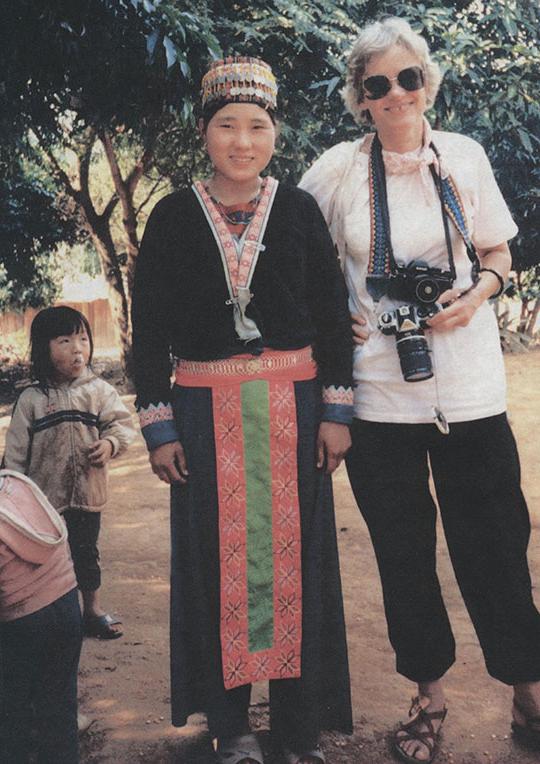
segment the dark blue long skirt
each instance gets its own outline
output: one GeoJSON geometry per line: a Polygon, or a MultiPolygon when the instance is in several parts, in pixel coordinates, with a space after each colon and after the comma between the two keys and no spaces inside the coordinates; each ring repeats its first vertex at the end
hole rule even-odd
{"type": "MultiPolygon", "coordinates": [[[[174,387],[173,398],[176,422],[188,463],[189,477],[186,485],[176,484],[171,491],[171,684],[172,721],[175,726],[185,726],[189,714],[206,711],[212,699],[224,693],[220,639],[220,582],[218,504],[211,388],[174,387]]],[[[302,577],[303,597],[301,678],[293,681],[298,682],[303,702],[308,704],[307,712],[317,717],[321,728],[350,733],[352,729],[349,673],[331,481],[322,471],[316,469],[316,440],[320,415],[320,385],[314,380],[295,383],[298,436],[298,480],[302,541],[302,577]]]]}

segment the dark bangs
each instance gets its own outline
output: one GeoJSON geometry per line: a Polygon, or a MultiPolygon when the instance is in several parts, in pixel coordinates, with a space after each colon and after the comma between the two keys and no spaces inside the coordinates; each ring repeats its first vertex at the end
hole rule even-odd
{"type": "Polygon", "coordinates": [[[67,306],[45,308],[36,315],[31,325],[30,336],[31,349],[30,356],[32,377],[39,382],[41,386],[46,387],[54,372],[50,357],[49,342],[59,336],[68,336],[85,330],[89,338],[90,350],[89,362],[91,362],[93,353],[93,340],[90,325],[86,317],[78,311],[67,306]]]}
{"type": "Polygon", "coordinates": [[[267,108],[263,102],[258,103],[254,100],[244,101],[241,100],[235,101],[228,99],[221,99],[214,101],[203,110],[201,116],[203,124],[203,129],[205,132],[210,121],[216,113],[226,106],[232,103],[252,103],[258,106],[266,112],[275,126],[276,122],[276,114],[274,110],[267,108]]]}

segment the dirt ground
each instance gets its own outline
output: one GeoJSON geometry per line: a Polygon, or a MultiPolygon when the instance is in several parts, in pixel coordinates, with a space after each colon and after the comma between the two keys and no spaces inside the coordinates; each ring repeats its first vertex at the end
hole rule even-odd
{"type": "MultiPolygon", "coordinates": [[[[195,715],[184,729],[174,729],[169,723],[168,650],[168,489],[151,474],[141,439],[111,469],[111,500],[103,519],[101,546],[104,575],[103,600],[109,610],[123,618],[125,637],[113,642],[85,639],[80,672],[80,710],[95,720],[82,742],[82,764],[114,762],[118,764],[147,763],[211,764],[211,746],[203,718],[195,715]]],[[[334,480],[352,678],[355,733],[351,738],[328,734],[323,738],[329,764],[382,764],[395,761],[388,745],[388,732],[405,713],[414,686],[393,672],[394,658],[387,642],[379,582],[370,541],[351,494],[344,469],[340,468],[334,480]]],[[[511,690],[488,677],[472,626],[464,609],[440,532],[439,567],[442,584],[458,646],[458,659],[446,678],[449,712],[438,762],[460,764],[526,764],[540,759],[540,755],[519,749],[509,734],[511,690]]],[[[510,417],[520,448],[524,487],[532,517],[533,530],[530,548],[531,569],[537,592],[540,582],[540,476],[538,459],[540,352],[507,357],[510,417]]],[[[253,692],[252,721],[271,764],[280,762],[270,751],[267,724],[266,689],[263,685],[253,692]]],[[[8,420],[8,406],[0,408],[0,449],[8,420]]]]}

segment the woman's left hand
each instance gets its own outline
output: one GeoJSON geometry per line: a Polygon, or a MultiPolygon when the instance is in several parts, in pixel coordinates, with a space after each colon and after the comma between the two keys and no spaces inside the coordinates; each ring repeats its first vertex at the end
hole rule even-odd
{"type": "Polygon", "coordinates": [[[445,307],[431,319],[428,322],[430,328],[437,331],[448,331],[458,327],[463,327],[468,325],[474,314],[485,298],[474,289],[462,294],[459,289],[446,290],[440,297],[440,301],[445,307]]]}
{"type": "Polygon", "coordinates": [[[348,425],[324,421],[320,425],[318,434],[317,445],[317,468],[321,469],[325,466],[325,472],[330,475],[340,464],[351,445],[351,439],[348,425]]]}
{"type": "Polygon", "coordinates": [[[437,331],[448,331],[458,327],[467,326],[480,305],[497,292],[500,286],[499,279],[489,270],[492,269],[498,273],[502,279],[506,280],[511,263],[511,257],[507,242],[503,242],[488,249],[477,249],[481,267],[479,276],[475,284],[467,290],[461,292],[456,288],[445,291],[439,298],[439,303],[445,305],[444,309],[428,321],[430,328],[437,331]]]}

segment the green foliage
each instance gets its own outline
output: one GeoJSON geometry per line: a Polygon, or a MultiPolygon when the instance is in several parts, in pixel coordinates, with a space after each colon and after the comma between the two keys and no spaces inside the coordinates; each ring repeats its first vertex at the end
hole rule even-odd
{"type": "Polygon", "coordinates": [[[9,153],[22,149],[24,160],[17,181],[3,189],[10,218],[0,233],[1,299],[19,306],[52,299],[56,293],[55,280],[46,261],[58,240],[69,240],[67,233],[61,234],[56,223],[67,216],[79,232],[79,239],[91,238],[100,253],[107,276],[122,303],[125,331],[128,325],[130,274],[137,248],[136,217],[146,204],[135,207],[135,192],[144,172],[150,175],[149,181],[158,188],[160,179],[152,176],[153,144],[172,124],[191,120],[191,95],[196,88],[192,67],[198,82],[202,65],[218,49],[206,15],[193,12],[198,3],[164,3],[134,0],[53,0],[45,4],[38,0],[6,0],[2,9],[2,39],[0,47],[0,143],[9,153]],[[98,183],[91,184],[98,168],[95,146],[108,140],[109,194],[104,199],[98,183]],[[19,240],[14,250],[10,231],[16,216],[19,222],[19,240]],[[48,212],[51,230],[44,230],[48,212]],[[126,249],[132,254],[129,264],[126,249]]]}
{"type": "Polygon", "coordinates": [[[10,308],[36,307],[41,306],[53,300],[58,290],[58,274],[55,268],[55,260],[51,253],[60,242],[74,241],[76,237],[76,227],[72,218],[63,213],[55,204],[55,193],[35,175],[26,173],[21,163],[15,159],[8,161],[0,161],[0,310],[10,308]]]}
{"type": "Polygon", "coordinates": [[[189,66],[184,65],[187,60],[204,60],[215,43],[205,18],[186,12],[197,3],[141,3],[136,0],[54,0],[44,3],[39,0],[7,0],[3,5],[4,44],[0,52],[3,116],[17,119],[19,126],[32,116],[40,129],[60,138],[64,133],[62,122],[69,116],[74,126],[85,125],[131,128],[142,134],[170,107],[180,112],[192,85],[189,66]],[[174,30],[174,37],[184,48],[171,59],[171,41],[164,31],[166,26],[174,30]]]}
{"type": "MultiPolygon", "coordinates": [[[[429,0],[420,3],[366,0],[92,0],[5,0],[2,7],[4,39],[0,49],[0,137],[7,146],[22,142],[26,165],[21,168],[27,193],[36,193],[50,213],[53,207],[94,238],[101,218],[108,211],[107,221],[117,252],[109,248],[104,261],[106,273],[121,272],[128,286],[138,240],[127,227],[126,209],[140,223],[155,193],[162,193],[164,177],[177,187],[207,169],[196,127],[200,80],[209,59],[236,52],[260,56],[269,61],[278,76],[283,120],[278,149],[270,170],[281,179],[295,182],[315,157],[332,144],[358,136],[359,129],[344,110],[339,91],[343,82],[346,54],[362,25],[385,12],[406,17],[427,39],[445,74],[432,117],[438,127],[465,133],[483,142],[521,231],[513,245],[514,264],[519,271],[538,262],[540,249],[537,230],[539,175],[538,25],[540,14],[537,4],[529,0],[429,0]],[[103,182],[101,142],[108,135],[123,183],[103,182]],[[145,190],[135,200],[128,182],[140,162],[145,190]],[[78,175],[83,187],[86,170],[89,174],[86,199],[65,181],[78,175]],[[126,188],[129,193],[120,206],[118,193],[126,188]]],[[[43,231],[46,221],[36,201],[38,235],[27,235],[40,243],[37,251],[19,250],[30,253],[27,271],[20,265],[17,279],[33,282],[31,258],[48,251],[60,235],[54,214],[50,216],[52,232],[43,231]]],[[[0,260],[12,275],[15,271],[7,262],[9,248],[0,241],[0,260]]],[[[14,202],[10,214],[25,219],[14,202]]],[[[23,193],[10,181],[10,193],[23,193]]],[[[29,198],[19,209],[29,209],[29,198]]]]}
{"type": "MultiPolygon", "coordinates": [[[[346,118],[337,87],[345,69],[345,53],[355,36],[369,4],[351,0],[312,0],[308,2],[291,2],[287,0],[255,0],[249,3],[218,0],[209,0],[201,4],[212,21],[212,29],[221,46],[212,53],[222,56],[238,53],[263,57],[272,67],[280,84],[279,107],[283,119],[277,151],[270,170],[283,181],[297,182],[309,162],[326,147],[351,135],[356,129],[351,120],[346,118]]],[[[189,183],[193,176],[208,170],[195,127],[200,92],[197,86],[190,93],[191,100],[186,112],[193,115],[192,121],[173,124],[158,147],[157,161],[161,169],[168,172],[174,185],[189,183]]],[[[198,83],[206,68],[208,59],[197,63],[198,83]]],[[[160,8],[168,4],[162,1],[160,8]]]]}
{"type": "Polygon", "coordinates": [[[504,195],[521,231],[512,244],[514,267],[522,271],[539,261],[540,233],[537,222],[540,214],[539,196],[540,182],[540,96],[538,73],[540,61],[538,34],[540,11],[537,3],[520,0],[486,0],[458,4],[437,2],[386,4],[396,13],[407,16],[416,29],[423,32],[445,74],[436,105],[436,117],[442,128],[467,134],[481,142],[485,147],[504,195]]]}

